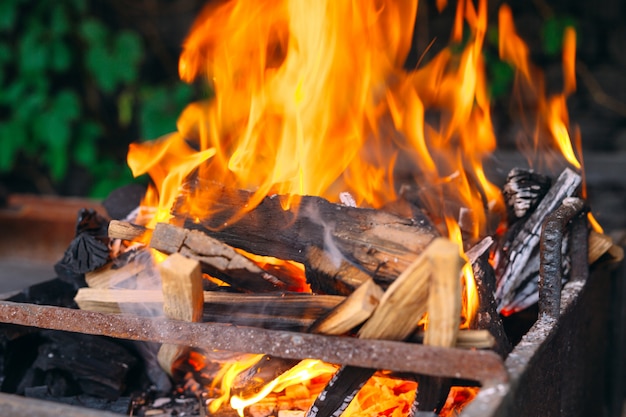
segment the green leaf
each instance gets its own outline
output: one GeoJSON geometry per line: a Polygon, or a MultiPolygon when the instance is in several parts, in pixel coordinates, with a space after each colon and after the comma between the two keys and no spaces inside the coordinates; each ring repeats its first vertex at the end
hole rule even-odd
{"type": "Polygon", "coordinates": [[[85,58],[87,67],[94,78],[98,86],[106,93],[112,93],[117,84],[117,75],[112,61],[107,51],[103,45],[96,45],[88,50],[85,58]]]}
{"type": "Polygon", "coordinates": [[[68,32],[70,26],[66,10],[62,2],[58,2],[56,3],[49,3],[52,7],[49,27],[52,34],[58,37],[68,32]]]}
{"type": "Polygon", "coordinates": [[[92,18],[84,20],[80,25],[79,32],[81,35],[91,46],[104,44],[107,40],[108,32],[107,28],[99,21],[92,18]]]}
{"type": "Polygon", "coordinates": [[[18,46],[18,65],[22,74],[28,76],[42,77],[48,62],[49,50],[43,41],[42,32],[42,27],[38,24],[31,24],[20,40],[18,46]]]}
{"type": "Polygon", "coordinates": [[[51,66],[55,71],[62,72],[66,71],[70,66],[72,60],[72,56],[69,48],[67,44],[62,41],[58,40],[51,43],[51,66]]]}
{"type": "MultiPolygon", "coordinates": [[[[95,123],[87,121],[82,123],[78,127],[78,133],[77,142],[73,148],[73,159],[79,164],[93,171],[97,160],[97,140],[101,133],[100,127],[95,123]]],[[[101,174],[96,171],[93,173],[101,174]]]]}
{"type": "Polygon", "coordinates": [[[66,89],[60,92],[55,98],[53,102],[53,113],[63,120],[68,121],[74,120],[80,116],[81,109],[79,100],[75,92],[66,89]]]}
{"type": "Polygon", "coordinates": [[[133,93],[129,91],[123,91],[119,96],[117,101],[118,105],[118,117],[120,125],[124,127],[128,126],[132,121],[134,100],[135,98],[133,93]]]}
{"type": "Polygon", "coordinates": [[[567,27],[577,27],[577,21],[572,18],[564,16],[555,16],[545,21],[542,28],[542,38],[543,42],[542,44],[545,54],[554,55],[561,53],[564,32],[567,27]]]}
{"type": "Polygon", "coordinates": [[[182,83],[175,86],[162,86],[149,88],[144,90],[141,95],[140,120],[140,132],[142,137],[146,139],[153,139],[176,130],[176,122],[179,115],[182,110],[189,101],[193,91],[192,87],[182,83]]]}
{"type": "Polygon", "coordinates": [[[8,122],[0,123],[0,148],[3,152],[0,152],[0,172],[7,172],[13,168],[15,161],[15,157],[23,144],[26,143],[26,128],[20,123],[16,121],[10,121],[8,122]]]}
{"type": "Polygon", "coordinates": [[[16,20],[18,8],[18,2],[8,1],[5,0],[0,2],[0,31],[10,31],[14,27],[16,20]]]}
{"type": "Polygon", "coordinates": [[[33,122],[33,132],[36,138],[44,147],[44,159],[50,169],[50,173],[53,179],[59,180],[64,176],[67,171],[68,161],[68,145],[70,137],[70,125],[53,113],[49,112],[44,112],[37,117],[33,122]]]}
{"type": "Polygon", "coordinates": [[[22,122],[27,125],[34,118],[44,110],[47,100],[45,93],[35,91],[24,95],[24,97],[19,99],[13,106],[13,115],[14,119],[22,122]]]}
{"type": "Polygon", "coordinates": [[[97,172],[106,172],[108,175],[100,175],[95,178],[95,182],[90,193],[90,197],[99,199],[104,198],[113,190],[129,183],[136,182],[132,176],[130,169],[125,165],[114,162],[110,160],[105,160],[97,166],[97,172]]]}
{"type": "Polygon", "coordinates": [[[9,62],[12,60],[13,56],[13,52],[12,50],[7,43],[0,43],[0,63],[4,63],[9,62]]]}

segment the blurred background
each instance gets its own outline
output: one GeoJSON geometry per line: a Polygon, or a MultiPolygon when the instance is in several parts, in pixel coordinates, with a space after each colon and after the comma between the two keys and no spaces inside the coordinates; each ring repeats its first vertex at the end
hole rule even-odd
{"type": "MultiPolygon", "coordinates": [[[[177,117],[186,103],[210,94],[207,85],[186,85],[178,79],[177,62],[183,40],[204,2],[196,0],[61,0],[51,1],[1,0],[0,5],[0,190],[0,194],[22,193],[103,198],[113,189],[133,181],[126,163],[127,147],[133,141],[153,139],[174,130],[177,117]]],[[[570,120],[580,126],[589,182],[589,197],[597,217],[610,229],[626,228],[626,178],[626,25],[626,6],[619,0],[603,0],[601,5],[587,0],[511,1],[518,30],[531,49],[534,62],[546,69],[548,78],[559,78],[561,41],[564,28],[573,25],[578,31],[578,90],[569,100],[570,120]]],[[[494,101],[494,120],[500,144],[496,158],[507,171],[515,162],[514,137],[518,128],[509,116],[512,107],[509,96],[513,75],[511,68],[497,58],[497,10],[501,2],[491,1],[488,43],[485,53],[494,101]]],[[[447,44],[454,15],[455,1],[439,14],[433,1],[422,0],[416,23],[416,41],[406,66],[412,67],[426,61],[447,44]]]]}

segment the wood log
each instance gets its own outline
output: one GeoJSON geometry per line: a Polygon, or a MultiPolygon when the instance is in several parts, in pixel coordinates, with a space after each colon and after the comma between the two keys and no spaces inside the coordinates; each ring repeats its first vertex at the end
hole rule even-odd
{"type": "Polygon", "coordinates": [[[283,198],[279,196],[263,198],[259,204],[254,204],[251,192],[229,189],[216,184],[202,184],[198,180],[188,185],[188,189],[181,197],[172,212],[176,220],[184,222],[185,227],[197,229],[221,241],[254,254],[271,256],[308,264],[307,249],[314,246],[331,253],[335,260],[343,258],[366,271],[380,284],[389,284],[408,267],[416,257],[438,234],[425,215],[411,219],[403,218],[380,210],[349,207],[331,203],[319,197],[303,196],[286,211],[282,205],[283,198]],[[210,216],[198,211],[197,207],[210,207],[210,216]],[[190,198],[194,204],[184,204],[190,198]]]}
{"type": "MultiPolygon", "coordinates": [[[[385,292],[373,314],[365,323],[358,332],[358,338],[367,339],[405,340],[415,329],[420,319],[426,311],[428,296],[428,285],[432,271],[432,264],[430,256],[448,246],[450,242],[443,238],[436,238],[425,249],[389,287],[385,292]]],[[[356,367],[352,366],[343,366],[333,377],[311,407],[307,412],[307,417],[328,417],[341,414],[370,377],[375,373],[374,369],[356,367]]]]}
{"type": "Polygon", "coordinates": [[[496,275],[497,279],[496,298],[498,305],[498,311],[514,312],[524,307],[518,304],[512,305],[518,296],[518,292],[536,292],[539,267],[538,254],[541,227],[546,217],[559,206],[564,199],[573,195],[581,185],[581,176],[567,167],[559,176],[545,196],[530,215],[516,224],[511,225],[504,240],[505,244],[497,251],[496,262],[496,275]]]}
{"type": "Polygon", "coordinates": [[[382,289],[370,278],[360,286],[349,296],[326,315],[317,320],[309,329],[309,332],[330,335],[340,335],[348,332],[369,318],[377,306],[383,294],[382,289]]]}
{"type": "Polygon", "coordinates": [[[547,176],[537,173],[532,170],[517,168],[513,168],[508,175],[503,190],[503,194],[507,207],[508,214],[510,219],[518,219],[523,218],[532,213],[548,191],[551,184],[551,179],[547,176]]]}
{"type": "Polygon", "coordinates": [[[131,241],[136,240],[149,231],[146,227],[139,225],[123,221],[115,220],[110,220],[108,228],[108,237],[111,238],[126,240],[131,241]]]}
{"type": "Polygon", "coordinates": [[[153,289],[160,289],[161,284],[159,275],[154,265],[154,261],[150,252],[144,248],[139,248],[135,250],[126,252],[118,256],[114,261],[110,262],[103,267],[94,271],[85,274],[85,280],[88,286],[92,288],[115,288],[140,289],[144,290],[153,289]]]}
{"type": "MultiPolygon", "coordinates": [[[[303,331],[310,327],[316,320],[328,313],[346,299],[341,296],[302,294],[297,293],[283,294],[246,294],[203,291],[204,304],[202,321],[228,323],[235,325],[259,327],[281,330],[296,330],[303,331]]],[[[163,293],[159,290],[100,289],[88,288],[80,288],[74,298],[80,309],[107,313],[131,312],[138,315],[163,315],[163,293]]]]}
{"type": "MultiPolygon", "coordinates": [[[[451,347],[455,345],[459,330],[461,313],[461,271],[465,261],[460,255],[459,246],[450,241],[442,241],[437,250],[427,251],[431,264],[432,269],[428,299],[428,325],[425,333],[424,344],[432,346],[451,347]]],[[[418,386],[415,397],[413,408],[420,411],[433,411],[438,412],[445,403],[452,381],[447,378],[421,375],[417,376],[418,386]]]]}
{"type": "Polygon", "coordinates": [[[617,245],[615,245],[611,237],[603,233],[599,233],[593,230],[591,230],[589,234],[589,248],[588,261],[590,265],[593,264],[606,254],[609,254],[612,262],[620,262],[623,258],[623,249],[617,245]]]}
{"type": "Polygon", "coordinates": [[[312,291],[316,293],[326,294],[349,295],[363,284],[371,280],[369,275],[346,260],[342,259],[335,261],[331,257],[327,252],[317,246],[313,246],[307,249],[306,277],[312,291]]]}
{"type": "MultiPolygon", "coordinates": [[[[203,303],[202,274],[199,262],[185,257],[175,252],[157,266],[161,274],[163,293],[163,309],[165,316],[171,319],[193,322],[198,322],[202,320],[203,303]]],[[[164,371],[171,375],[175,370],[171,368],[178,358],[184,355],[188,348],[183,346],[164,344],[160,349],[157,357],[159,364],[164,371]]]]}
{"type": "Polygon", "coordinates": [[[493,336],[494,340],[493,350],[501,356],[505,358],[511,350],[512,346],[504,329],[502,318],[497,310],[497,305],[494,296],[496,285],[495,273],[488,260],[488,253],[477,259],[472,265],[478,294],[479,304],[475,317],[470,323],[470,329],[482,329],[487,331],[493,336]]]}
{"type": "Polygon", "coordinates": [[[291,289],[296,284],[283,282],[278,278],[262,269],[249,259],[237,252],[231,247],[201,232],[182,228],[167,223],[158,223],[153,231],[149,246],[160,251],[168,254],[177,252],[201,262],[205,272],[228,283],[235,288],[252,292],[265,292],[291,289]]]}

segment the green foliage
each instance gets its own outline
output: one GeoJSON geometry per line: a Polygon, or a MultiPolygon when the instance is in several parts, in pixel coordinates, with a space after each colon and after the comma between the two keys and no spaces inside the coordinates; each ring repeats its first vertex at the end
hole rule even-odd
{"type": "Polygon", "coordinates": [[[98,2],[83,0],[65,0],[34,2],[22,0],[2,0],[0,4],[0,175],[18,168],[16,162],[34,164],[57,185],[67,179],[71,167],[81,167],[89,173],[93,183],[90,196],[103,197],[112,189],[132,180],[123,155],[130,141],[158,136],[175,129],[176,117],[192,96],[192,88],[180,82],[143,81],[142,65],[147,54],[147,47],[138,33],[122,29],[98,13],[104,6],[98,2]]]}
{"type": "Polygon", "coordinates": [[[553,16],[545,21],[542,28],[542,45],[545,53],[549,55],[555,55],[560,53],[562,49],[564,31],[569,27],[577,28],[577,21],[573,18],[566,16],[553,16]]]}

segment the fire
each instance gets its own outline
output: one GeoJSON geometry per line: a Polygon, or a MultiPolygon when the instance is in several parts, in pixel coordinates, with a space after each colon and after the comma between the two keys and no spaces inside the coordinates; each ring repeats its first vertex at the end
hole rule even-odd
{"type": "MultiPolygon", "coordinates": [[[[463,250],[483,236],[493,234],[504,211],[500,190],[485,177],[483,163],[496,148],[483,52],[488,21],[487,0],[458,1],[451,45],[418,69],[408,71],[403,67],[411,46],[418,1],[253,0],[212,2],[197,19],[185,43],[179,64],[180,77],[188,83],[200,78],[214,87],[214,99],[190,104],[178,119],[177,132],[156,141],[131,145],[127,162],[136,176],[149,172],[154,184],[144,201],[151,224],[169,219],[169,212],[189,174],[232,187],[254,191],[254,196],[242,210],[249,210],[270,194],[284,195],[283,207],[298,205],[298,196],[315,195],[337,202],[341,193],[348,192],[359,206],[379,208],[398,199],[400,184],[409,172],[420,187],[421,203],[430,216],[463,250]],[[425,119],[426,109],[437,111],[437,123],[425,119]]],[[[516,32],[509,6],[502,5],[498,16],[500,57],[516,69],[516,89],[532,96],[538,108],[531,137],[535,149],[558,150],[572,167],[582,167],[572,146],[565,98],[575,90],[575,32],[567,30],[563,46],[564,92],[548,98],[540,71],[530,63],[528,49],[516,32]]],[[[478,302],[470,264],[464,270],[464,325],[470,324],[478,302]]],[[[210,204],[200,207],[191,199],[182,203],[192,218],[202,219],[212,215],[210,204]]],[[[228,379],[239,369],[232,366],[222,379],[223,396],[212,404],[213,409],[228,400],[228,379]]],[[[240,410],[259,399],[230,398],[232,407],[240,410]]],[[[285,377],[292,383],[313,377],[297,369],[285,377]]],[[[264,387],[264,394],[285,387],[281,380],[264,387]]],[[[373,404],[379,401],[365,390],[360,404],[373,404]]],[[[317,363],[316,372],[327,373],[332,366],[317,363]]],[[[437,0],[437,9],[444,9],[447,1],[437,0]]],[[[390,387],[396,394],[403,389],[390,387]]]]}

